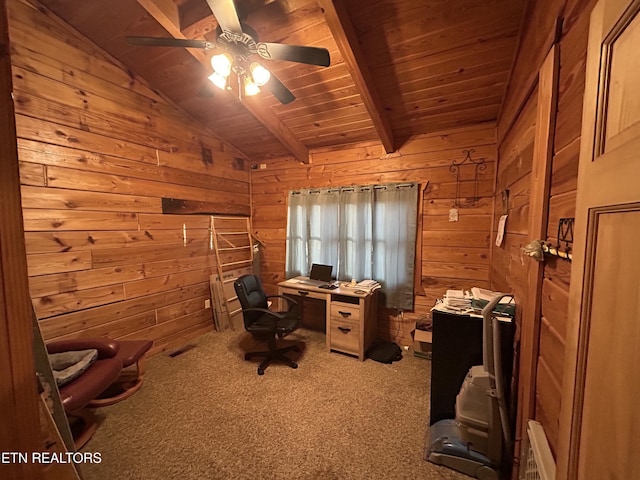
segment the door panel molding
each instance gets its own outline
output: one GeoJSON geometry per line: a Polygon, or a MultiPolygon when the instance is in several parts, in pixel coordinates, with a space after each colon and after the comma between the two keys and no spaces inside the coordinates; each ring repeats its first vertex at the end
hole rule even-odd
{"type": "MultiPolygon", "coordinates": [[[[634,118],[617,145],[607,149],[604,140],[608,102],[609,85],[621,85],[613,83],[640,75],[640,63],[636,60],[624,63],[625,69],[610,70],[612,57],[616,55],[615,42],[630,30],[631,47],[626,43],[624,52],[640,51],[640,22],[640,0],[600,0],[592,11],[587,56],[586,77],[576,209],[576,218],[567,328],[565,366],[558,441],[556,477],[560,480],[587,478],[585,471],[596,473],[604,468],[612,478],[623,478],[637,467],[629,461],[633,449],[628,446],[614,450],[619,433],[624,438],[621,419],[602,411],[602,416],[593,415],[597,407],[606,404],[613,411],[616,405],[628,408],[627,397],[634,387],[620,382],[612,384],[612,390],[591,388],[609,375],[627,367],[614,354],[612,363],[607,365],[609,355],[606,347],[615,333],[624,351],[635,352],[632,336],[637,333],[635,319],[624,313],[612,319],[602,315],[604,302],[610,304],[611,298],[601,298],[598,293],[610,291],[611,285],[625,284],[630,266],[640,263],[636,252],[619,271],[611,269],[608,263],[596,263],[597,258],[623,261],[620,251],[607,251],[612,244],[610,240],[625,231],[628,236],[620,237],[622,244],[629,245],[638,235],[638,229],[626,228],[627,212],[640,212],[640,190],[636,184],[640,174],[640,129],[635,130],[634,118]],[[593,438],[607,447],[602,452],[614,453],[608,458],[583,453],[594,450],[593,438]],[[590,335],[610,325],[617,330],[610,336],[590,335]],[[599,420],[604,416],[612,423],[606,424],[599,420]],[[626,337],[619,331],[631,333],[626,337]]],[[[635,105],[640,96],[636,89],[626,88],[616,100],[620,106],[635,105]]],[[[616,309],[625,308],[617,302],[632,301],[624,298],[616,300],[616,309]]]]}

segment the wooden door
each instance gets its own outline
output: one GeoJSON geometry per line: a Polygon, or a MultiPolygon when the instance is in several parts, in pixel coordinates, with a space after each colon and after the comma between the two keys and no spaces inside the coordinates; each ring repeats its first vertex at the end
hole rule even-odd
{"type": "Polygon", "coordinates": [[[559,479],[640,479],[640,384],[638,380],[640,368],[640,87],[640,0],[600,0],[592,12],[589,37],[576,214],[575,253],[572,267],[566,365],[557,463],[559,479]]]}
{"type": "MultiPolygon", "coordinates": [[[[39,422],[39,403],[32,347],[31,305],[30,301],[24,240],[14,112],[12,97],[12,83],[6,1],[0,0],[0,130],[2,137],[0,144],[0,418],[0,452],[20,452],[41,451],[43,447],[39,422]]],[[[0,476],[17,480],[39,478],[41,468],[38,464],[13,461],[9,457],[9,462],[1,461],[0,466],[0,476]]]]}

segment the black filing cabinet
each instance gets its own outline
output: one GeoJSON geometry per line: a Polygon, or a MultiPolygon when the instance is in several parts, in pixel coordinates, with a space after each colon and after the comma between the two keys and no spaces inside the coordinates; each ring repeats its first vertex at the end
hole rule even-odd
{"type": "MultiPolygon", "coordinates": [[[[482,349],[483,321],[482,317],[441,312],[434,310],[432,315],[433,325],[430,412],[430,425],[442,420],[455,418],[455,401],[468,370],[475,365],[482,365],[483,361],[482,349]]],[[[510,390],[513,358],[513,343],[515,327],[514,322],[500,322],[501,348],[506,389],[507,396],[510,390]]]]}

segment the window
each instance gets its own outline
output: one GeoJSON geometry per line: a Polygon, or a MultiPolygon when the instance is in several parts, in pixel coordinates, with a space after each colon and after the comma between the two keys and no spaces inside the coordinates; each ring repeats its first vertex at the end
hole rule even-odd
{"type": "Polygon", "coordinates": [[[386,306],[392,308],[413,309],[413,280],[417,216],[418,184],[397,184],[318,189],[308,189],[290,192],[289,197],[286,255],[286,276],[308,275],[312,263],[332,264],[339,280],[374,278],[381,283],[386,306]]]}

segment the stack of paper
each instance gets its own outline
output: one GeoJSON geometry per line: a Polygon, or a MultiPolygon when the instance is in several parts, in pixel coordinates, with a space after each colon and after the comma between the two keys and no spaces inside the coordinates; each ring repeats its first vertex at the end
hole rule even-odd
{"type": "MultiPolygon", "coordinates": [[[[487,302],[491,300],[494,296],[500,293],[480,288],[474,287],[471,290],[471,295],[473,299],[485,301],[487,302]]],[[[508,304],[513,303],[513,297],[505,297],[500,300],[499,304],[508,304]]]]}
{"type": "Polygon", "coordinates": [[[476,287],[472,287],[471,291],[473,298],[479,300],[490,301],[497,293],[490,290],[488,290],[476,287]]]}
{"type": "MultiPolygon", "coordinates": [[[[477,310],[482,310],[493,297],[499,293],[493,291],[475,287],[471,288],[472,303],[472,307],[477,310]]],[[[509,315],[513,317],[515,314],[515,302],[514,297],[508,296],[501,299],[498,305],[495,307],[494,312],[509,315]]]]}
{"type": "Polygon", "coordinates": [[[355,288],[361,290],[363,290],[367,292],[372,292],[373,290],[381,288],[381,286],[377,281],[373,280],[364,280],[356,284],[355,288]]]}
{"type": "Polygon", "coordinates": [[[471,307],[472,296],[467,292],[466,293],[462,290],[447,290],[446,294],[444,298],[444,302],[445,306],[455,309],[467,309],[471,307]]]}

